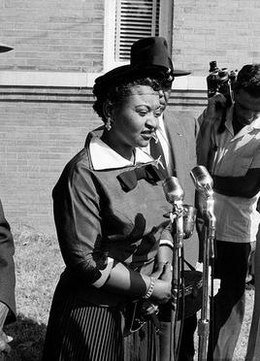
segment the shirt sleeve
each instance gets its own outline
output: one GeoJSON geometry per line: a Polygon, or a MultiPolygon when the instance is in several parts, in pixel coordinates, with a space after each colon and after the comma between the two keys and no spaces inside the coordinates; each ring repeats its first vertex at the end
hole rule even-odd
{"type": "Polygon", "coordinates": [[[97,287],[101,287],[107,279],[113,264],[113,260],[109,259],[107,253],[102,247],[102,233],[100,204],[100,200],[93,177],[88,169],[79,164],[65,168],[65,169],[53,191],[54,213],[55,223],[60,247],[64,261],[69,270],[88,284],[92,284],[97,287]]]}
{"type": "Polygon", "coordinates": [[[0,329],[1,331],[3,327],[8,313],[8,308],[5,304],[0,301],[0,329]]]}

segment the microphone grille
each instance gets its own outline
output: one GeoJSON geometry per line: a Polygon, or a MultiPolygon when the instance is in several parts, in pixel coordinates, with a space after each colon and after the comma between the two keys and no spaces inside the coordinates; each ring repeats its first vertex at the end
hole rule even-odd
{"type": "Polygon", "coordinates": [[[195,186],[199,188],[200,189],[211,190],[213,186],[213,180],[206,167],[200,165],[193,168],[190,173],[195,184],[195,186]]]}
{"type": "Polygon", "coordinates": [[[167,201],[172,204],[183,199],[184,195],[184,192],[179,182],[178,178],[174,177],[169,177],[165,179],[163,183],[163,187],[166,198],[167,201]]]}

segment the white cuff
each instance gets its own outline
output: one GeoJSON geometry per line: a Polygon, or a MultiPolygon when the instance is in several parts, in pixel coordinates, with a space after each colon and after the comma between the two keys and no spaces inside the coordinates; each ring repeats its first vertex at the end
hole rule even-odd
{"type": "Polygon", "coordinates": [[[107,280],[109,276],[114,263],[114,259],[109,257],[107,259],[107,265],[105,269],[103,270],[99,270],[101,274],[100,278],[92,284],[94,287],[99,288],[103,286],[107,280]]]}
{"type": "Polygon", "coordinates": [[[173,243],[170,241],[166,239],[161,239],[163,240],[160,240],[159,246],[164,246],[165,245],[171,248],[172,250],[173,248],[173,243]]]}

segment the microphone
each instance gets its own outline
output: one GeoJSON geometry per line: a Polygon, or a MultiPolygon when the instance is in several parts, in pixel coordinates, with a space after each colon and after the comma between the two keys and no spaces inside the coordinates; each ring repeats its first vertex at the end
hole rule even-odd
{"type": "Polygon", "coordinates": [[[166,199],[169,203],[174,205],[179,203],[182,202],[182,201],[184,197],[184,192],[179,182],[178,178],[172,176],[165,179],[163,183],[163,188],[166,198],[166,199]]]}
{"type": "Polygon", "coordinates": [[[174,334],[173,326],[174,326],[177,319],[179,291],[182,273],[181,272],[181,267],[182,263],[181,261],[183,253],[183,204],[184,192],[177,178],[172,176],[167,178],[163,182],[163,188],[165,195],[166,199],[173,207],[173,212],[170,213],[170,218],[173,225],[172,231],[173,245],[173,254],[172,263],[173,273],[172,278],[171,303],[172,307],[171,314],[171,330],[170,347],[172,351],[174,342],[172,338],[174,334]]]}
{"type": "Polygon", "coordinates": [[[209,233],[208,231],[209,253],[211,258],[215,258],[214,244],[215,232],[216,218],[214,212],[214,202],[213,180],[205,166],[197,166],[192,169],[190,173],[195,185],[196,189],[202,193],[207,203],[203,205],[203,214],[207,218],[209,233]]]}
{"type": "Polygon", "coordinates": [[[213,180],[208,171],[206,167],[201,165],[194,167],[190,172],[190,173],[194,183],[197,190],[203,192],[207,197],[211,197],[213,194],[213,180]]]}

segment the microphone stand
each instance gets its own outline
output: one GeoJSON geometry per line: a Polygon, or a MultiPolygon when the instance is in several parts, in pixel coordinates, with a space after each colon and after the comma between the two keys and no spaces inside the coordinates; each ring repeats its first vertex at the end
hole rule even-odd
{"type": "Polygon", "coordinates": [[[216,219],[214,213],[214,199],[213,197],[214,193],[212,187],[213,181],[207,170],[204,166],[198,166],[192,169],[191,174],[197,190],[204,196],[206,203],[203,208],[203,216],[206,225],[205,238],[203,253],[203,269],[202,276],[203,290],[202,301],[201,318],[198,322],[198,334],[199,338],[198,355],[198,361],[205,361],[207,358],[207,351],[209,335],[210,308],[209,295],[209,284],[211,284],[212,292],[213,294],[213,284],[214,276],[210,270],[210,266],[215,257],[214,243],[216,219]]]}
{"type": "Polygon", "coordinates": [[[177,319],[178,311],[179,288],[180,284],[181,274],[181,264],[184,232],[183,231],[183,201],[184,193],[176,177],[168,177],[163,183],[163,187],[166,197],[167,201],[173,205],[173,211],[170,216],[172,223],[175,223],[176,229],[176,234],[174,238],[173,251],[172,268],[173,266],[172,287],[172,299],[171,316],[170,355],[170,361],[177,360],[175,349],[175,327],[177,319]]]}

